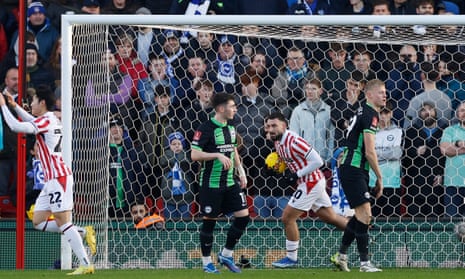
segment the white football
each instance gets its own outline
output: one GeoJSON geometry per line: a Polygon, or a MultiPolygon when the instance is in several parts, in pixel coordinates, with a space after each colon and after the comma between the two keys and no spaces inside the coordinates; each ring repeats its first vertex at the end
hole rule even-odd
{"type": "Polygon", "coordinates": [[[454,228],[454,232],[458,240],[464,243],[465,243],[465,222],[459,222],[461,223],[457,223],[454,228]]]}

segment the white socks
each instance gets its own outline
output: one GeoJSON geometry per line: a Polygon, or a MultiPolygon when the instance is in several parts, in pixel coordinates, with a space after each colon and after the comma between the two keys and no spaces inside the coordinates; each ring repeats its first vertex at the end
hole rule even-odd
{"type": "Polygon", "coordinates": [[[297,257],[299,245],[299,241],[291,241],[286,239],[286,243],[287,257],[290,259],[294,261],[297,261],[297,257]]]}
{"type": "Polygon", "coordinates": [[[62,231],[71,247],[73,251],[79,260],[81,266],[89,266],[90,262],[87,254],[83,245],[81,236],[75,226],[71,223],[67,223],[60,227],[61,232],[62,231]]]}

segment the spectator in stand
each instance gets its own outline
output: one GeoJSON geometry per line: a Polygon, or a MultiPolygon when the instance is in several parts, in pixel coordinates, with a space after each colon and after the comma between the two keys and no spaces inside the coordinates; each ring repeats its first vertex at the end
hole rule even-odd
{"type": "MultiPolygon", "coordinates": [[[[1,124],[0,131],[3,131],[0,134],[0,157],[0,196],[10,196],[10,198],[16,197],[16,176],[17,154],[17,135],[9,127],[5,121],[3,113],[0,115],[1,119],[1,124]]],[[[4,96],[12,95],[16,101],[18,93],[18,68],[14,67],[7,70],[4,83],[1,87],[1,91],[4,96]]],[[[8,107],[11,113],[16,116],[16,112],[12,106],[8,104],[8,107]]]]}
{"type": "Polygon", "coordinates": [[[123,119],[126,128],[132,129],[134,124],[132,120],[129,116],[129,111],[133,106],[131,96],[132,81],[131,77],[127,74],[120,72],[117,61],[114,54],[109,49],[107,52],[102,55],[102,60],[103,66],[108,63],[109,75],[109,101],[107,95],[98,96],[95,92],[95,88],[99,84],[95,81],[89,79],[86,89],[86,103],[88,107],[98,107],[105,104],[110,103],[110,113],[120,115],[123,119]]]}
{"type": "MultiPolygon", "coordinates": [[[[45,61],[49,60],[53,45],[59,36],[59,31],[52,25],[50,21],[45,15],[46,11],[45,8],[41,2],[33,2],[28,6],[27,13],[27,23],[26,27],[28,31],[32,32],[34,34],[37,41],[37,49],[40,57],[45,61]]],[[[18,32],[16,31],[13,36],[11,48],[15,46],[18,35],[18,32]]]]}
{"type": "Polygon", "coordinates": [[[353,66],[347,59],[347,55],[346,46],[340,43],[331,43],[329,49],[327,53],[330,59],[330,64],[323,64],[322,68],[318,73],[318,79],[322,82],[324,91],[323,90],[322,100],[332,107],[333,107],[336,101],[341,98],[343,92],[346,88],[346,81],[350,78],[353,66]]]}
{"type": "Polygon", "coordinates": [[[237,106],[237,112],[234,118],[234,125],[238,133],[242,139],[242,143],[238,147],[238,151],[242,159],[242,164],[247,174],[249,186],[254,188],[249,188],[249,194],[253,194],[257,192],[256,190],[261,188],[266,187],[265,181],[260,173],[264,164],[264,155],[266,154],[265,145],[265,139],[262,132],[264,117],[272,112],[275,108],[274,99],[266,92],[259,91],[261,80],[257,73],[250,67],[247,72],[241,75],[240,79],[242,87],[242,96],[238,97],[236,102],[237,106]]]}
{"type": "Polygon", "coordinates": [[[331,9],[331,5],[329,0],[297,0],[296,2],[291,5],[290,5],[288,11],[287,9],[287,14],[304,15],[323,15],[330,14],[332,13],[331,9]]]}
{"type": "Polygon", "coordinates": [[[61,15],[65,14],[69,12],[75,13],[79,11],[79,6],[76,2],[78,1],[68,0],[48,0],[43,2],[44,6],[46,10],[46,17],[50,19],[50,21],[55,28],[61,33],[61,15]]]}
{"type": "MultiPolygon", "coordinates": [[[[13,12],[6,8],[2,8],[1,10],[0,8],[0,25],[1,25],[6,36],[6,43],[5,47],[9,47],[12,43],[13,42],[12,37],[14,33],[17,29],[18,24],[13,12]]],[[[0,60],[1,62],[1,57],[0,60]]]]}
{"type": "Polygon", "coordinates": [[[439,58],[439,54],[441,51],[439,46],[435,44],[427,44],[425,45],[421,45],[420,50],[418,54],[419,54],[418,62],[421,64],[421,63],[426,62],[432,63],[434,64],[438,62],[439,58]]]}
{"type": "Polygon", "coordinates": [[[436,119],[440,126],[448,126],[452,116],[452,104],[448,95],[437,89],[436,84],[440,77],[439,71],[438,71],[436,66],[427,62],[423,62],[421,65],[421,77],[424,91],[419,94],[410,100],[408,108],[406,112],[406,118],[404,122],[404,129],[408,128],[411,124],[413,122],[417,120],[417,113],[423,103],[428,102],[433,103],[436,110],[436,119]]]}
{"type": "MultiPolygon", "coordinates": [[[[155,87],[154,93],[155,91],[154,101],[156,105],[153,113],[149,114],[147,118],[143,123],[143,130],[138,134],[145,153],[149,159],[147,161],[150,167],[151,173],[153,176],[149,177],[150,182],[149,185],[160,185],[160,179],[162,175],[162,171],[159,164],[159,160],[163,156],[165,147],[168,146],[168,135],[178,130],[180,125],[179,120],[176,116],[176,111],[170,103],[171,90],[169,86],[164,86],[160,84],[155,87]]],[[[155,198],[159,196],[158,189],[152,189],[152,194],[155,198]]]]}
{"type": "Polygon", "coordinates": [[[460,103],[465,102],[465,86],[458,78],[457,72],[458,74],[460,66],[452,57],[454,57],[448,53],[443,52],[440,56],[438,66],[438,70],[440,74],[440,78],[437,82],[436,85],[439,90],[447,94],[451,100],[452,104],[452,109],[455,111],[460,103]]]}
{"type": "Polygon", "coordinates": [[[57,88],[61,86],[61,60],[62,42],[61,37],[59,37],[53,46],[50,58],[44,65],[46,69],[50,71],[53,75],[54,79],[55,88],[57,88]]]}
{"type": "Polygon", "coordinates": [[[304,86],[306,97],[305,101],[301,103],[293,110],[289,124],[289,129],[295,132],[313,146],[323,160],[325,166],[329,166],[334,147],[334,126],[331,120],[331,108],[325,102],[321,100],[322,88],[321,82],[317,79],[305,81],[304,86]]]}
{"type": "Polygon", "coordinates": [[[437,13],[441,15],[442,14],[453,14],[457,15],[460,14],[464,14],[465,10],[465,4],[460,0],[446,0],[448,1],[443,0],[436,4],[437,13]]]}
{"type": "Polygon", "coordinates": [[[231,35],[222,35],[219,39],[220,45],[219,43],[217,59],[213,66],[213,70],[216,74],[217,79],[222,88],[216,91],[219,92],[223,92],[231,94],[238,94],[238,92],[241,92],[240,85],[240,78],[239,76],[243,71],[240,66],[240,63],[235,46],[237,42],[237,39],[231,35]]]}
{"type": "Polygon", "coordinates": [[[8,48],[9,42],[8,42],[6,33],[4,28],[2,22],[0,22],[0,61],[2,61],[7,53],[8,52],[8,48]]]}
{"type": "Polygon", "coordinates": [[[390,8],[391,14],[396,15],[412,15],[416,13],[415,11],[414,2],[417,0],[390,0],[390,8]]]}
{"type": "Polygon", "coordinates": [[[163,170],[163,176],[161,182],[161,190],[164,201],[164,215],[165,219],[176,219],[181,218],[185,219],[190,217],[190,208],[191,204],[194,200],[194,191],[195,175],[191,167],[190,152],[187,151],[188,146],[184,137],[180,132],[174,132],[168,135],[169,147],[164,153],[160,160],[160,165],[163,170]]]}
{"type": "Polygon", "coordinates": [[[82,4],[81,11],[88,14],[101,14],[101,4],[99,0],[83,0],[82,4]]]}
{"type": "MultiPolygon", "coordinates": [[[[5,58],[1,61],[0,62],[0,80],[4,80],[6,73],[7,70],[13,67],[18,67],[18,49],[19,47],[17,39],[16,42],[12,49],[10,48],[5,58]]],[[[33,33],[29,31],[26,31],[26,44],[29,43],[33,44],[37,46],[37,42],[33,33]]]]}
{"type": "Polygon", "coordinates": [[[124,125],[122,119],[118,116],[113,116],[109,122],[110,131],[109,144],[109,170],[110,174],[109,187],[110,204],[109,209],[109,213],[110,217],[130,217],[129,205],[133,204],[136,200],[136,195],[146,192],[145,188],[145,173],[142,164],[147,161],[145,156],[141,149],[133,145],[131,140],[124,131],[124,125]]]}
{"type": "Polygon", "coordinates": [[[179,85],[179,81],[173,77],[172,78],[168,77],[166,72],[167,68],[165,59],[161,56],[151,55],[147,68],[149,75],[148,79],[139,80],[138,85],[138,91],[139,97],[142,101],[144,105],[144,111],[142,114],[143,119],[146,120],[147,116],[154,112],[157,103],[154,103],[155,91],[154,91],[157,85],[161,85],[165,86],[170,87],[170,92],[175,94],[169,98],[172,100],[178,99],[179,97],[176,93],[177,89],[179,85]]]}
{"type": "Polygon", "coordinates": [[[183,91],[184,98],[181,102],[183,107],[190,107],[193,101],[197,99],[197,93],[196,95],[195,85],[198,81],[203,80],[207,80],[211,81],[214,87],[219,91],[222,87],[218,82],[215,75],[212,71],[208,71],[208,69],[204,59],[200,57],[190,57],[188,60],[188,66],[187,71],[185,77],[181,81],[181,88],[177,89],[183,91]]]}
{"type": "Polygon", "coordinates": [[[389,76],[386,82],[386,88],[389,95],[389,99],[394,103],[393,120],[401,127],[405,126],[403,124],[405,116],[405,113],[409,105],[410,100],[421,92],[422,92],[422,88],[421,71],[419,63],[417,63],[417,50],[411,45],[403,45],[399,52],[399,60],[394,69],[389,72],[389,76]]]}
{"type": "Polygon", "coordinates": [[[332,8],[333,9],[335,14],[346,15],[366,15],[371,14],[372,10],[371,3],[370,1],[362,0],[351,0],[347,1],[343,1],[347,3],[342,3],[339,1],[331,2],[332,8]]]}
{"type": "Polygon", "coordinates": [[[404,176],[403,180],[405,187],[405,194],[403,198],[406,207],[406,211],[409,216],[426,217],[440,217],[443,213],[442,197],[444,190],[442,184],[442,177],[444,170],[445,157],[441,154],[440,142],[443,132],[444,127],[438,126],[436,109],[433,103],[424,102],[418,112],[420,120],[416,122],[406,130],[404,142],[404,152],[402,160],[402,165],[404,176]]]}
{"type": "Polygon", "coordinates": [[[255,54],[260,53],[264,54],[268,57],[266,66],[269,70],[268,71],[272,77],[276,77],[280,67],[283,65],[283,59],[278,55],[278,51],[274,43],[278,44],[271,39],[258,37],[263,31],[256,25],[246,25],[242,27],[242,33],[247,35],[239,37],[239,48],[243,49],[238,52],[244,54],[245,50],[249,48],[249,54],[241,56],[243,57],[247,57],[247,60],[241,61],[244,66],[243,72],[241,74],[245,71],[245,66],[251,63],[252,59],[255,54]]]}
{"type": "Polygon", "coordinates": [[[185,70],[188,66],[188,59],[185,52],[184,48],[181,46],[179,38],[181,35],[179,31],[171,30],[165,30],[160,34],[158,34],[157,39],[158,44],[154,46],[154,53],[160,55],[164,57],[167,63],[167,73],[169,77],[174,77],[179,80],[183,79],[185,75],[185,70]]]}
{"type": "Polygon", "coordinates": [[[139,7],[139,5],[135,2],[137,1],[129,0],[108,0],[101,10],[102,14],[135,14],[135,12],[139,7]]]}
{"type": "Polygon", "coordinates": [[[464,203],[465,195],[465,118],[465,102],[461,102],[456,111],[456,116],[458,123],[446,128],[443,133],[440,145],[442,153],[446,157],[444,178],[445,194],[444,198],[445,212],[448,217],[461,217],[465,215],[465,207],[464,203]]]}
{"type": "MultiPolygon", "coordinates": [[[[401,191],[401,161],[403,150],[403,143],[404,137],[402,129],[392,122],[392,109],[393,107],[391,102],[387,102],[385,107],[381,108],[379,120],[379,130],[376,134],[375,141],[375,149],[377,154],[379,167],[382,174],[384,190],[382,196],[375,200],[372,211],[374,217],[400,217],[401,191]]],[[[372,170],[370,170],[370,178],[369,187],[375,187],[376,180],[376,176],[372,170]]]]}
{"type": "MultiPolygon", "coordinates": [[[[398,61],[398,53],[397,48],[401,48],[400,47],[387,44],[383,44],[370,44],[363,47],[368,49],[371,53],[373,57],[371,65],[371,69],[376,73],[377,78],[384,81],[387,80],[388,73],[394,66],[394,62],[398,61]]],[[[372,7],[373,5],[372,15],[379,15],[383,16],[387,15],[391,15],[390,4],[390,0],[372,0],[372,7]]],[[[385,36],[385,34],[395,34],[395,27],[387,25],[385,26],[379,25],[377,26],[369,26],[369,30],[373,31],[373,36],[378,37],[385,36]]]]}
{"type": "Polygon", "coordinates": [[[210,103],[210,99],[214,93],[213,85],[211,81],[207,79],[198,79],[193,84],[193,88],[195,91],[196,99],[192,101],[191,105],[187,107],[185,119],[182,123],[182,127],[185,132],[188,142],[192,142],[193,137],[194,133],[201,123],[205,123],[209,120],[213,110],[210,103]]]}
{"type": "Polygon", "coordinates": [[[345,146],[345,132],[349,125],[349,120],[361,105],[361,104],[365,98],[363,92],[366,82],[361,72],[357,70],[354,70],[346,81],[346,90],[342,94],[341,98],[337,100],[332,108],[331,113],[331,118],[333,123],[335,127],[334,137],[335,143],[334,148],[345,146]]]}
{"type": "Polygon", "coordinates": [[[305,99],[304,82],[315,77],[314,69],[307,63],[302,50],[292,46],[288,51],[286,59],[286,64],[284,68],[280,70],[279,74],[275,79],[271,91],[271,93],[279,109],[285,116],[288,119],[296,106],[305,99]]]}
{"type": "Polygon", "coordinates": [[[43,61],[40,56],[36,45],[28,43],[26,45],[26,64],[27,78],[26,76],[27,83],[27,87],[31,87],[34,88],[40,85],[46,85],[53,90],[56,88],[55,83],[55,78],[52,72],[48,70],[48,69],[44,67],[43,61]]]}
{"type": "Polygon", "coordinates": [[[250,64],[246,67],[246,71],[251,70],[255,71],[256,74],[260,77],[261,81],[259,89],[260,92],[265,92],[269,94],[273,84],[276,73],[272,74],[269,67],[269,57],[264,53],[260,52],[256,52],[251,58],[250,64]]]}
{"type": "Polygon", "coordinates": [[[135,49],[133,43],[135,38],[129,33],[123,33],[119,34],[115,42],[116,47],[116,51],[115,57],[118,62],[118,67],[120,72],[124,74],[128,74],[132,79],[133,85],[131,94],[134,98],[137,94],[137,85],[139,80],[144,81],[148,79],[148,74],[143,63],[139,60],[138,55],[135,49]]]}
{"type": "Polygon", "coordinates": [[[435,14],[435,4],[436,6],[435,0],[416,0],[415,3],[416,14],[419,15],[431,15],[435,14]]]}
{"type": "Polygon", "coordinates": [[[371,68],[371,64],[373,60],[373,56],[371,52],[364,48],[357,48],[357,49],[353,51],[351,56],[352,58],[352,63],[354,66],[356,71],[357,70],[364,74],[364,79],[367,80],[376,79],[376,74],[371,68]]]}
{"type": "Polygon", "coordinates": [[[329,63],[325,61],[326,57],[326,53],[329,48],[328,42],[316,42],[313,38],[320,35],[321,30],[318,26],[312,25],[303,25],[300,29],[300,35],[306,39],[300,40],[283,40],[286,49],[288,49],[294,45],[303,51],[306,59],[312,63],[323,65],[329,63]]]}
{"type": "MultiPolygon", "coordinates": [[[[149,58],[151,53],[153,52],[154,48],[157,43],[156,41],[157,37],[153,29],[149,26],[143,26],[145,27],[139,26],[141,27],[135,27],[135,39],[133,43],[139,59],[143,65],[148,65],[149,58]]],[[[151,13],[146,7],[142,7],[136,10],[136,15],[151,15],[151,13]]]]}
{"type": "Polygon", "coordinates": [[[202,58],[205,62],[207,69],[211,70],[217,58],[217,50],[218,46],[215,46],[216,42],[214,33],[204,32],[198,32],[196,37],[192,38],[189,43],[189,47],[188,54],[189,58],[194,57],[198,57],[202,58]]]}

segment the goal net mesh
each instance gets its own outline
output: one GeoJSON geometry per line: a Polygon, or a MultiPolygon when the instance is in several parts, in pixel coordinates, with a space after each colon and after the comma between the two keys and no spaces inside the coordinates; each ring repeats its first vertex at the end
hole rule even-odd
{"type": "MultiPolygon", "coordinates": [[[[211,110],[203,101],[216,92],[223,91],[237,96],[238,112],[234,122],[244,142],[240,150],[249,181],[246,193],[252,220],[233,254],[238,262],[243,255],[255,268],[269,268],[272,262],[285,256],[285,235],[280,219],[282,210],[293,191],[279,176],[269,175],[265,170],[264,158],[272,151],[272,144],[264,139],[263,118],[267,112],[280,108],[290,118],[299,104],[306,101],[303,78],[319,78],[323,88],[322,100],[328,105],[329,111],[322,113],[319,107],[311,107],[294,127],[323,127],[327,131],[310,131],[316,137],[333,136],[328,140],[321,138],[307,138],[327,161],[326,174],[329,195],[334,194],[331,160],[340,140],[345,114],[336,98],[343,99],[350,82],[360,82],[355,70],[362,72],[362,79],[378,78],[388,83],[388,96],[393,106],[394,119],[402,133],[392,135],[397,144],[380,141],[377,151],[384,157],[383,147],[398,153],[379,160],[392,165],[391,183],[382,202],[374,207],[374,223],[370,230],[370,253],[374,262],[384,267],[457,267],[463,264],[464,246],[453,233],[454,225],[462,220],[460,214],[450,214],[443,184],[446,159],[439,150],[440,138],[428,138],[419,127],[415,134],[404,121],[409,98],[422,92],[421,65],[431,62],[442,72],[436,87],[452,98],[450,112],[464,99],[464,88],[449,88],[448,84],[461,84],[464,77],[461,65],[465,56],[463,26],[439,25],[418,26],[406,25],[382,25],[358,26],[352,23],[329,25],[274,25],[271,19],[269,25],[210,25],[189,26],[152,24],[144,25],[122,22],[118,25],[88,23],[71,25],[71,46],[72,69],[63,69],[71,73],[71,92],[63,92],[63,98],[72,98],[72,164],[75,181],[75,202],[74,221],[78,224],[93,224],[97,230],[98,250],[93,259],[98,268],[201,268],[201,258],[198,236],[201,220],[196,200],[198,189],[198,165],[189,161],[188,151],[195,129],[211,115],[211,110]],[[138,203],[147,209],[147,215],[157,214],[165,220],[137,230],[131,214],[132,205],[138,203]],[[175,131],[182,135],[186,156],[174,156],[168,144],[175,131]],[[259,91],[256,102],[250,102],[243,94],[259,91]],[[305,70],[291,68],[302,59],[305,70]],[[421,154],[416,152],[420,147],[427,150],[421,154]],[[221,55],[230,55],[224,61],[221,55]]],[[[302,267],[329,267],[329,257],[338,250],[342,232],[320,221],[313,212],[303,214],[298,223],[300,235],[299,259],[302,267]]],[[[225,215],[217,225],[212,256],[222,248],[231,219],[225,215]]],[[[350,262],[356,265],[358,260],[354,244],[350,254],[350,262]]],[[[447,123],[454,118],[453,112],[446,116],[441,112],[447,123]]]]}

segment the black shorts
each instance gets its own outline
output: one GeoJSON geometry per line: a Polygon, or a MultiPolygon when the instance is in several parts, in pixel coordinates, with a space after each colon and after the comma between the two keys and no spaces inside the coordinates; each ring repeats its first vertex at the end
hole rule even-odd
{"type": "Polygon", "coordinates": [[[345,165],[341,165],[339,169],[339,175],[340,181],[346,197],[348,201],[351,208],[354,208],[358,206],[367,202],[371,202],[370,196],[369,179],[369,172],[355,167],[345,165]]]}
{"type": "Polygon", "coordinates": [[[199,195],[199,199],[201,214],[208,217],[212,218],[216,218],[222,214],[226,214],[236,212],[247,208],[246,196],[238,184],[235,184],[234,186],[223,188],[209,188],[204,186],[200,187],[199,195]]]}

